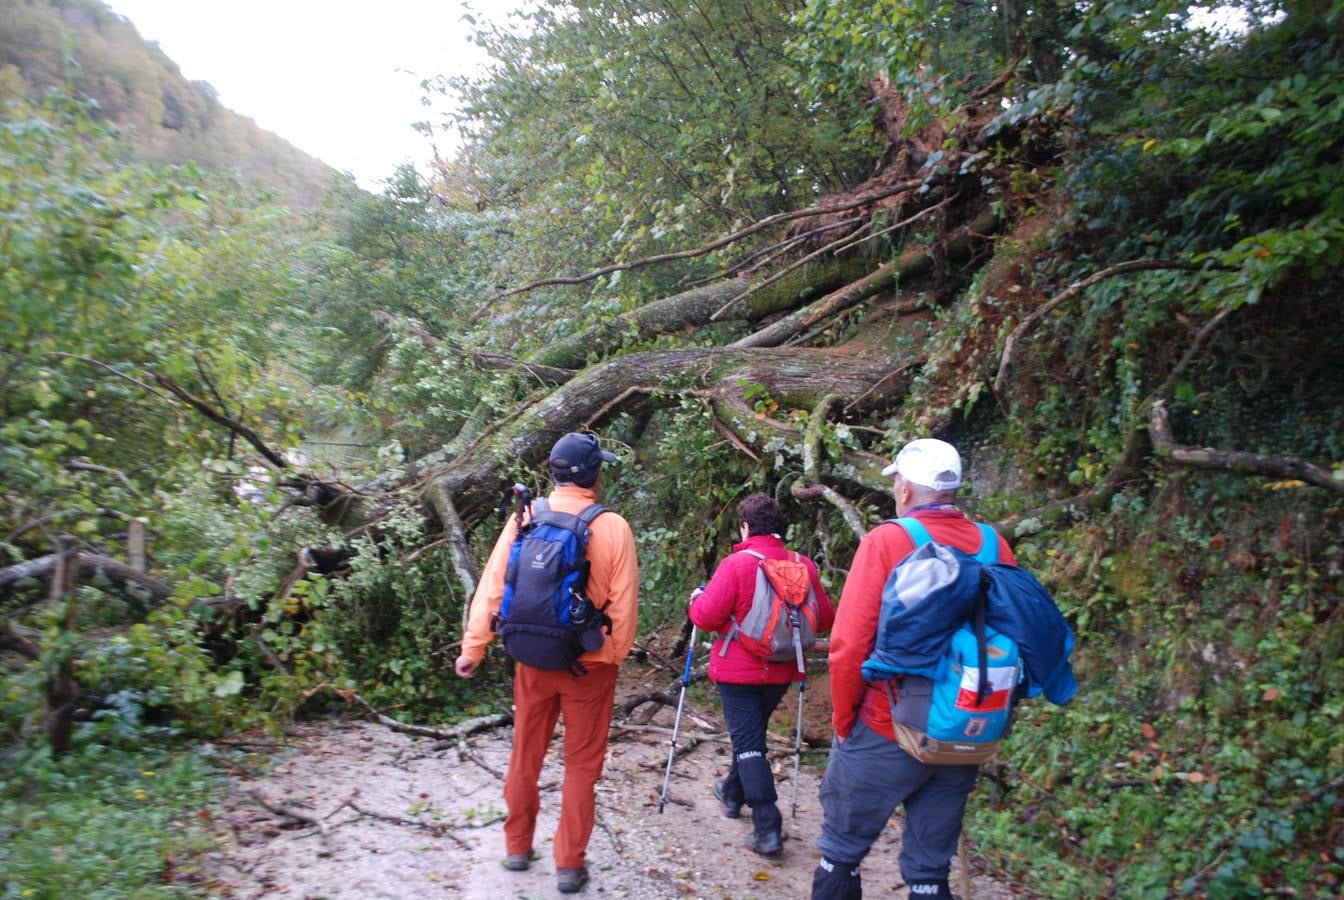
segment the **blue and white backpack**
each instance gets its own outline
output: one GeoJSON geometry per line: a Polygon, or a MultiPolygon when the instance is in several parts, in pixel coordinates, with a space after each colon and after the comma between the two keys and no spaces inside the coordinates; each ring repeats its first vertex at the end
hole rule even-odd
{"type": "Polygon", "coordinates": [[[520,526],[511,547],[501,607],[493,623],[508,655],[525,665],[548,670],[571,670],[580,675],[586,670],[577,660],[585,650],[596,650],[604,644],[603,627],[610,635],[611,621],[602,608],[597,610],[586,595],[589,566],[586,554],[591,522],[606,509],[594,503],[577,515],[552,510],[543,497],[533,502],[531,518],[520,526]]]}
{"type": "Polygon", "coordinates": [[[992,527],[981,523],[982,546],[974,555],[933,542],[926,528],[916,518],[889,519],[906,530],[916,549],[891,572],[883,591],[877,640],[873,653],[862,667],[865,680],[884,683],[892,709],[893,727],[898,744],[911,756],[929,764],[973,765],[993,760],[1008,728],[1023,676],[1023,665],[1017,642],[985,624],[989,570],[998,560],[998,536],[992,527]],[[900,679],[893,695],[892,679],[900,679]]]}

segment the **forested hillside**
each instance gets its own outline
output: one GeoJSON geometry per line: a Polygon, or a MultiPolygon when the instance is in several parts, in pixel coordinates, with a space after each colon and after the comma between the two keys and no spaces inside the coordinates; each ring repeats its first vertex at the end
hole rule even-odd
{"type": "MultiPolygon", "coordinates": [[[[6,890],[59,894],[117,877],[128,891],[161,878],[210,835],[171,825],[209,786],[194,740],[363,703],[401,721],[452,722],[505,708],[509,673],[499,656],[471,683],[450,674],[467,599],[496,532],[500,491],[517,480],[541,489],[547,450],[560,433],[592,428],[621,453],[603,498],[634,525],[641,562],[640,640],[651,664],[684,654],[685,599],[732,544],[736,500],[762,489],[787,506],[790,544],[813,557],[837,598],[859,537],[893,511],[882,467],[909,438],[932,434],[957,444],[967,464],[966,507],[997,526],[1055,596],[1076,630],[1079,696],[1064,708],[1025,703],[1003,759],[986,767],[966,820],[974,864],[1026,896],[1335,896],[1344,873],[1344,528],[1344,74],[1344,4],[1330,0],[1235,0],[1196,10],[1177,2],[624,2],[555,0],[529,13],[525,28],[481,26],[491,69],[441,87],[460,102],[464,149],[426,182],[403,170],[381,197],[334,188],[313,231],[181,170],[126,164],[124,140],[78,98],[10,106],[0,136],[4,423],[0,427],[0,644],[6,669],[0,691],[6,890]],[[75,824],[133,841],[138,865],[119,871],[88,847],[53,867],[51,847],[74,847],[75,824]],[[339,432],[368,447],[362,461],[338,466],[292,452],[306,436],[339,432]],[[180,785],[173,793],[148,784],[144,770],[180,785]]],[[[807,735],[821,761],[829,734],[807,735]]]]}
{"type": "Polygon", "coordinates": [[[145,42],[131,24],[98,0],[5,0],[0,5],[0,103],[23,97],[36,102],[52,90],[85,95],[98,103],[94,118],[133,130],[136,158],[171,165],[193,162],[207,171],[229,176],[236,171],[243,180],[273,190],[298,209],[315,207],[335,170],[219,103],[215,90],[206,82],[188,80],[156,44],[145,42]]]}

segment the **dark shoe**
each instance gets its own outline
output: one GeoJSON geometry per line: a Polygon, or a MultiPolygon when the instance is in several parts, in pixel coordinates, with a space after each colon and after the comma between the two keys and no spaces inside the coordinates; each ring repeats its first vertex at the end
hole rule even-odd
{"type": "Polygon", "coordinates": [[[781,833],[777,830],[761,833],[752,832],[747,836],[746,846],[761,856],[772,857],[779,857],[782,853],[782,840],[781,833]]]}
{"type": "Polygon", "coordinates": [[[512,871],[526,871],[530,866],[531,861],[539,859],[539,855],[535,850],[531,850],[523,854],[509,854],[501,861],[501,865],[506,869],[512,871]]]}
{"type": "Polygon", "coordinates": [[[560,893],[575,893],[581,890],[589,881],[589,875],[586,867],[578,868],[557,868],[557,887],[560,893]]]}
{"type": "Polygon", "coordinates": [[[713,789],[714,795],[722,805],[723,811],[723,815],[728,818],[738,819],[741,813],[742,802],[736,801],[731,801],[726,798],[722,781],[715,781],[713,789]]]}

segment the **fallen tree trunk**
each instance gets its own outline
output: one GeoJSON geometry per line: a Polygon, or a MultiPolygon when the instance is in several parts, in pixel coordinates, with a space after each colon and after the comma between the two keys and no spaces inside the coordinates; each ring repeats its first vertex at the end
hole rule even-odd
{"type": "MultiPolygon", "coordinates": [[[[927,248],[909,250],[896,260],[886,264],[857,281],[848,284],[809,305],[786,316],[764,328],[735,342],[732,346],[739,349],[777,346],[821,321],[831,318],[871,297],[933,271],[935,257],[927,248]]],[[[989,235],[999,228],[1000,218],[991,211],[985,211],[947,244],[946,253],[947,262],[959,264],[968,261],[975,251],[990,242],[989,235]]]]}
{"type": "MultiPolygon", "coordinates": [[[[592,425],[614,412],[613,401],[635,393],[676,397],[693,394],[708,398],[717,415],[741,440],[763,452],[802,460],[802,436],[796,429],[756,412],[743,399],[744,385],[760,385],[784,407],[812,409],[823,397],[833,394],[842,402],[861,401],[865,409],[881,407],[887,398],[903,390],[903,381],[889,380],[891,391],[871,396],[872,384],[887,375],[892,363],[887,359],[846,355],[834,349],[776,349],[690,348],[633,353],[593,365],[484,436],[475,446],[453,458],[424,458],[405,474],[420,472],[421,489],[452,499],[458,517],[468,527],[492,512],[499,490],[517,469],[540,466],[554,441],[568,431],[592,425]]],[[[820,475],[868,489],[882,486],[880,457],[851,451],[842,459],[824,461],[820,475]]],[[[328,521],[348,527],[366,523],[378,498],[351,494],[346,503],[327,506],[328,521]]]]}
{"type": "Polygon", "coordinates": [[[866,275],[873,268],[867,259],[854,257],[831,260],[796,272],[763,290],[753,292],[748,300],[740,304],[735,301],[751,288],[752,280],[745,278],[728,279],[693,289],[646,304],[631,312],[606,319],[598,325],[550,344],[527,360],[528,364],[571,369],[581,367],[593,354],[604,355],[618,348],[622,342],[644,340],[705,325],[727,306],[735,310],[732,319],[754,322],[779,312],[790,310],[817,294],[832,291],[866,275]]]}
{"type": "MultiPolygon", "coordinates": [[[[114,558],[94,554],[82,553],[78,555],[80,583],[115,592],[147,608],[164,602],[173,594],[170,586],[114,558]]],[[[50,554],[0,569],[0,596],[5,596],[27,584],[49,582],[58,565],[59,554],[50,554]]]]}

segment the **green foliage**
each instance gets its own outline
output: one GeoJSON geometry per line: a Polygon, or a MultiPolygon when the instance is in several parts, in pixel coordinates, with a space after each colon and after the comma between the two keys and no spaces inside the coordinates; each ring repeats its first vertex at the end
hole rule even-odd
{"type": "MultiPolygon", "coordinates": [[[[833,104],[808,104],[798,95],[796,70],[779,49],[793,29],[783,8],[743,0],[693,5],[665,2],[638,5],[552,0],[525,14],[527,32],[481,27],[476,37],[495,62],[485,77],[457,80],[451,87],[461,100],[468,143],[463,159],[482,204],[515,210],[511,256],[525,261],[526,271],[551,274],[687,247],[763,215],[806,205],[821,192],[848,187],[863,177],[867,159],[875,150],[868,131],[852,134],[843,120],[857,114],[859,105],[848,100],[843,118],[833,104]]],[[[614,293],[623,305],[651,298],[669,286],[668,274],[660,272],[630,280],[609,279],[594,288],[595,300],[614,293]]]]}
{"type": "Polygon", "coordinates": [[[343,672],[371,703],[399,705],[417,720],[451,718],[482,713],[482,704],[500,696],[500,685],[486,681],[479,685],[456,678],[451,668],[456,653],[447,648],[460,637],[464,600],[459,586],[445,578],[446,565],[433,553],[416,558],[425,541],[423,519],[417,508],[397,508],[380,522],[377,542],[367,535],[354,539],[350,573],[322,590],[320,599],[309,595],[315,607],[314,622],[299,633],[292,628],[288,631],[313,651],[332,649],[342,662],[343,672]]]}
{"type": "Polygon", "coordinates": [[[1084,692],[1063,710],[1030,703],[1022,708],[1001,781],[986,803],[972,803],[970,832],[995,863],[1028,879],[1048,896],[1115,894],[1123,896],[1255,896],[1281,883],[1326,892],[1344,873],[1344,861],[1331,854],[1330,826],[1339,797],[1344,710],[1337,698],[1344,687],[1344,669],[1337,663],[1344,636],[1332,613],[1338,601],[1330,577],[1344,551],[1338,544],[1311,550],[1316,532],[1299,513],[1303,501],[1278,495],[1257,502],[1254,513],[1190,496],[1192,512],[1170,517],[1157,529],[1147,513],[1118,512],[1101,529],[1095,525],[1018,549],[1024,563],[1055,575],[1053,589],[1079,628],[1078,671],[1084,692]],[[1264,524],[1275,524],[1280,538],[1266,541],[1264,524]]]}
{"type": "Polygon", "coordinates": [[[197,756],[162,750],[136,756],[91,743],[63,760],[53,761],[40,751],[22,758],[7,758],[0,781],[0,890],[4,897],[113,897],[188,896],[194,893],[189,855],[211,847],[214,838],[203,827],[210,815],[206,808],[214,777],[197,756]]]}

